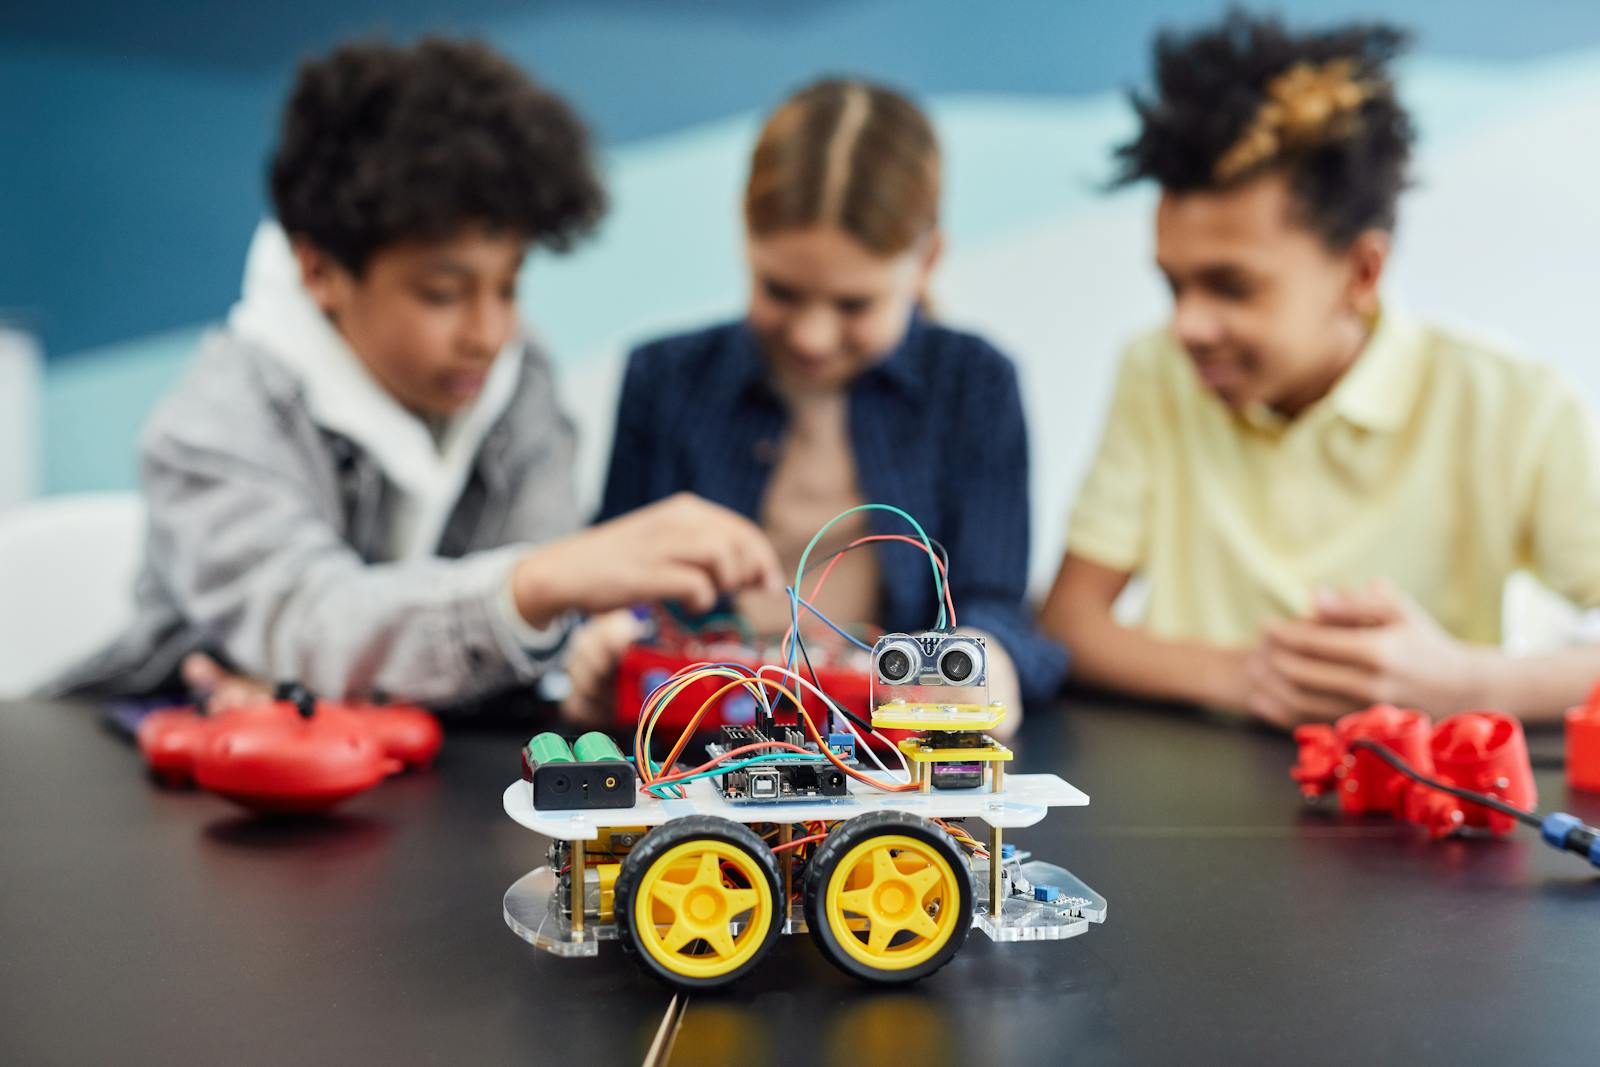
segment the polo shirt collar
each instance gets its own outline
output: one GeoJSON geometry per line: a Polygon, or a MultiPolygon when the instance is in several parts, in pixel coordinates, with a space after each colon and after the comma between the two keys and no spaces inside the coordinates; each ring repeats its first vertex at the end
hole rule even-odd
{"type": "Polygon", "coordinates": [[[1418,322],[1401,308],[1386,303],[1360,355],[1327,396],[1294,420],[1260,403],[1240,412],[1238,417],[1257,430],[1274,435],[1285,433],[1292,425],[1318,421],[1331,415],[1370,432],[1391,432],[1405,426],[1413,412],[1421,385],[1425,361],[1422,331],[1418,322]]]}
{"type": "Polygon", "coordinates": [[[1335,413],[1354,425],[1377,433],[1398,430],[1410,420],[1422,382],[1425,360],[1422,331],[1419,324],[1400,308],[1385,304],[1371,336],[1356,362],[1335,387],[1328,399],[1335,413]]]}

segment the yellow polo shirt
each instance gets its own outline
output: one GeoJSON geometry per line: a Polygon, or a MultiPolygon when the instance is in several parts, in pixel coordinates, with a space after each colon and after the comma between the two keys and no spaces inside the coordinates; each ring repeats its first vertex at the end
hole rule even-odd
{"type": "Polygon", "coordinates": [[[1364,352],[1329,394],[1292,421],[1265,409],[1234,413],[1201,384],[1185,352],[1166,328],[1135,340],[1123,356],[1102,440],[1071,515],[1068,551],[1115,570],[1141,573],[1150,584],[1144,624],[1154,634],[1232,644],[1253,642],[1267,619],[1305,614],[1317,586],[1352,586],[1383,576],[1406,590],[1454,635],[1473,642],[1499,642],[1504,582],[1514,570],[1525,569],[1583,608],[1600,605],[1600,440],[1583,403],[1557,374],[1385,309],[1364,352]]]}

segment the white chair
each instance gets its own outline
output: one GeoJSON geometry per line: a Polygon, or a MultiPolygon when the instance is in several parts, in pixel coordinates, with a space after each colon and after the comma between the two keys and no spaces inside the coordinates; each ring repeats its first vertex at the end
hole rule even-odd
{"type": "Polygon", "coordinates": [[[0,324],[0,512],[32,497],[36,491],[40,461],[39,416],[42,386],[42,358],[37,344],[30,336],[0,324]]]}
{"type": "Polygon", "coordinates": [[[23,697],[77,660],[109,642],[132,620],[133,586],[143,547],[145,510],[141,498],[135,493],[104,493],[43,498],[0,512],[0,698],[23,697]]]}

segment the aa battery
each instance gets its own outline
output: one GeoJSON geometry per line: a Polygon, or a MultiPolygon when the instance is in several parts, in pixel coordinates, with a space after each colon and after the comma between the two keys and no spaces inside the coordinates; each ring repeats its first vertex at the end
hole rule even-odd
{"type": "Polygon", "coordinates": [[[623,753],[611,737],[600,731],[592,731],[579,737],[573,747],[573,752],[579,762],[591,762],[603,760],[624,760],[623,753]]]}
{"type": "Polygon", "coordinates": [[[571,763],[575,761],[574,753],[563,738],[552,731],[533,736],[525,748],[525,754],[528,764],[533,767],[557,763],[571,763]]]}

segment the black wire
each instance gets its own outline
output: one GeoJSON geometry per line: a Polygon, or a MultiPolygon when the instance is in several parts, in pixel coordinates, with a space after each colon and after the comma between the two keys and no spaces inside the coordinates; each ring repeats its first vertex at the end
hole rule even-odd
{"type": "MultiPolygon", "coordinates": [[[[830,711],[844,716],[864,731],[870,733],[873,729],[870,723],[860,718],[835,700],[824,691],[816,671],[810,660],[803,640],[796,631],[795,641],[811,677],[811,681],[828,706],[830,711]]],[[[829,719],[829,731],[833,732],[833,722],[829,719]]]]}
{"type": "Polygon", "coordinates": [[[1456,797],[1497,811],[1535,828],[1542,828],[1543,820],[1535,813],[1517,807],[1492,796],[1452,786],[1427,777],[1413,769],[1405,760],[1386,748],[1370,740],[1361,739],[1351,742],[1351,748],[1361,748],[1370,751],[1395,770],[1416,782],[1456,797]]]}
{"type": "MultiPolygon", "coordinates": [[[[815,686],[832,712],[843,716],[864,731],[871,732],[873,728],[870,723],[853,713],[824,692],[817,673],[809,658],[809,654],[797,626],[794,640],[815,686]]],[[[801,579],[851,551],[884,542],[865,542],[846,546],[812,563],[801,575],[801,579]]],[[[943,564],[944,584],[948,585],[949,558],[948,551],[939,540],[929,537],[928,541],[943,564]]],[[[798,582],[795,588],[795,596],[801,595],[798,582]]],[[[830,718],[829,731],[834,728],[830,718]]]]}

